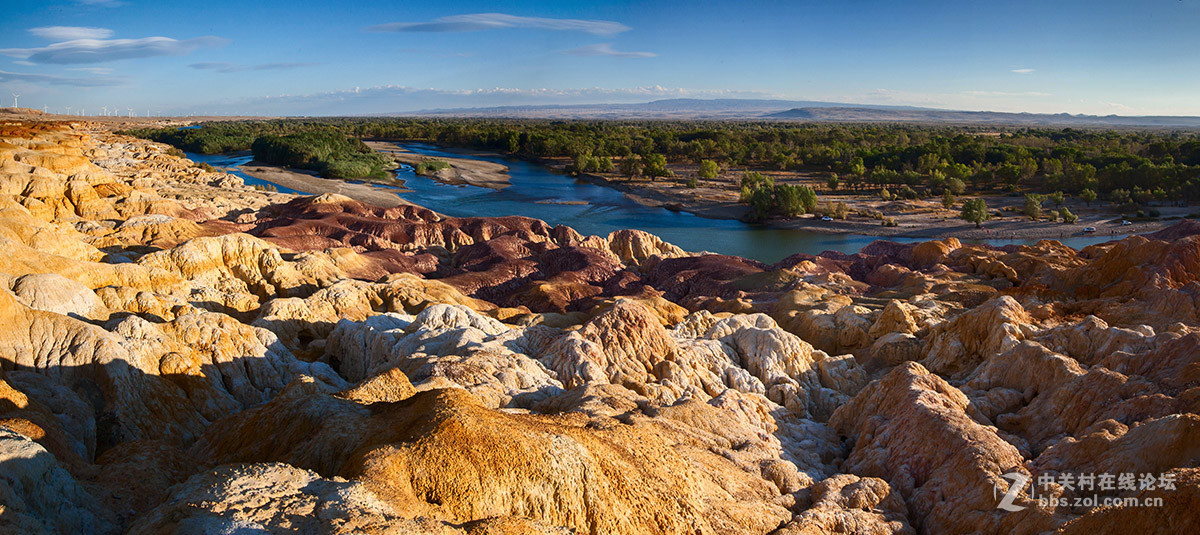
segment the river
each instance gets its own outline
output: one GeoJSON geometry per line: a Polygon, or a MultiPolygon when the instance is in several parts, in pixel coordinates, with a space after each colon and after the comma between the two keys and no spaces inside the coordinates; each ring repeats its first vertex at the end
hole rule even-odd
{"type": "MultiPolygon", "coordinates": [[[[830,234],[746,224],[739,221],[704,218],[688,213],[641,205],[614,189],[577,180],[535,163],[498,156],[466,155],[419,143],[397,143],[403,148],[423,155],[478,159],[502,163],[510,168],[511,186],[498,190],[462,185],[450,185],[414,173],[407,165],[396,171],[396,177],[404,181],[409,192],[397,192],[404,199],[447,215],[456,217],[521,215],[541,219],[551,224],[565,224],[584,234],[606,235],[615,230],[631,228],[645,230],[688,251],[708,251],[745,257],[772,263],[797,252],[816,254],[829,250],[853,253],[881,237],[852,234],[830,234]]],[[[248,176],[235,168],[252,160],[249,153],[206,155],[186,153],[190,159],[223,168],[253,185],[274,185],[283,193],[303,193],[248,176]]],[[[1058,241],[1076,248],[1115,239],[1108,236],[1068,237],[1058,241]]],[[[992,245],[1033,244],[1039,240],[988,240],[992,245]]],[[[891,241],[906,243],[928,240],[923,238],[887,237],[891,241]]]]}

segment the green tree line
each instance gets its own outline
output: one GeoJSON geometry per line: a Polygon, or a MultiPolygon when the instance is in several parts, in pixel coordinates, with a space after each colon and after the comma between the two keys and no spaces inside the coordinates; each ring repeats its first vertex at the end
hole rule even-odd
{"type": "Polygon", "coordinates": [[[935,196],[950,187],[954,194],[1016,191],[1042,193],[1061,191],[1074,196],[1090,189],[1105,200],[1113,190],[1150,191],[1150,201],[1179,202],[1200,200],[1200,135],[1187,131],[1111,130],[957,127],[778,123],[774,122],[586,121],[383,118],[324,118],[205,123],[201,129],[132,132],[191,151],[208,153],[248,149],[259,136],[307,133],[337,133],[351,138],[429,142],[447,146],[492,150],[529,158],[569,158],[579,170],[621,169],[621,161],[634,158],[642,165],[637,171],[651,177],[669,176],[659,157],[667,164],[714,162],[720,166],[837,173],[837,186],[850,190],[909,189],[935,196]]]}

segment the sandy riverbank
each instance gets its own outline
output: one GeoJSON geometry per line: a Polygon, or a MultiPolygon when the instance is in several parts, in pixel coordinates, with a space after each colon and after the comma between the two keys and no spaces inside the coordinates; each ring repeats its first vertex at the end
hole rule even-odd
{"type": "MultiPolygon", "coordinates": [[[[316,195],[328,193],[339,194],[363,202],[383,207],[391,207],[408,204],[413,204],[396,195],[397,190],[381,188],[367,183],[352,183],[342,180],[321,178],[314,173],[261,164],[253,161],[246,165],[239,167],[241,171],[253,177],[299,191],[304,191],[316,195]]],[[[396,186],[401,188],[402,182],[396,181],[396,186]]]]}
{"type": "Polygon", "coordinates": [[[447,162],[451,167],[439,171],[431,176],[440,181],[452,184],[463,184],[494,189],[500,189],[510,185],[509,168],[501,164],[476,159],[447,157],[442,156],[434,157],[417,154],[407,150],[391,142],[369,141],[367,145],[378,153],[391,157],[396,162],[412,166],[425,162],[435,160],[447,162]]]}
{"type": "Polygon", "coordinates": [[[742,219],[749,211],[749,206],[714,195],[702,188],[671,188],[644,180],[628,180],[621,177],[586,174],[577,179],[615,189],[624,193],[627,198],[646,206],[654,206],[691,213],[698,216],[713,219],[742,219]],[[679,189],[683,191],[673,191],[679,189]]]}
{"type": "MultiPolygon", "coordinates": [[[[821,202],[845,202],[852,212],[845,220],[822,221],[819,215],[809,214],[790,219],[773,219],[764,224],[769,227],[831,233],[842,233],[886,237],[937,239],[952,237],[972,240],[995,239],[1058,239],[1089,236],[1120,236],[1153,232],[1167,227],[1200,211],[1197,207],[1154,206],[1161,212],[1161,219],[1147,221],[1132,221],[1130,225],[1123,225],[1124,216],[1114,211],[1105,202],[1095,202],[1090,206],[1077,199],[1068,199],[1064,206],[1080,218],[1073,224],[1045,220],[1033,221],[1019,212],[1025,198],[1021,196],[984,195],[993,217],[980,228],[959,218],[960,204],[949,210],[942,206],[940,198],[908,201],[883,201],[872,195],[829,194],[814,183],[821,202]],[[877,213],[895,220],[896,226],[884,226],[882,220],[868,214],[877,213]],[[1095,234],[1084,232],[1086,227],[1096,227],[1095,234]]],[[[738,201],[736,195],[725,183],[702,183],[701,187],[687,188],[679,177],[652,181],[644,178],[630,179],[622,176],[588,174],[579,179],[623,191],[628,198],[647,206],[657,206],[714,219],[742,219],[751,209],[738,201]]],[[[1049,203],[1045,203],[1043,213],[1056,208],[1049,203]]]]}
{"type": "Polygon", "coordinates": [[[952,237],[968,240],[1009,239],[1025,240],[1056,239],[1095,236],[1123,237],[1127,235],[1155,232],[1178,222],[1178,219],[1134,222],[1123,226],[1121,217],[1112,215],[1095,215],[1083,216],[1074,224],[1044,221],[1031,221],[1027,217],[1015,215],[988,221],[980,228],[957,217],[957,212],[944,214],[897,214],[887,216],[896,218],[897,226],[889,227],[881,225],[880,221],[861,216],[852,216],[844,220],[822,221],[819,216],[808,215],[788,220],[777,220],[770,223],[773,227],[835,233],[849,233],[873,236],[936,239],[952,237]],[[1096,232],[1084,232],[1087,227],[1094,227],[1096,232]]]}

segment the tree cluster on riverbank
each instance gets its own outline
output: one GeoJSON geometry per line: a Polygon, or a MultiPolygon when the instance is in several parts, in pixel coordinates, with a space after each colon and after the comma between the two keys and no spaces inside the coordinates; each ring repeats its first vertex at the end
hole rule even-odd
{"type": "Polygon", "coordinates": [[[267,164],[313,170],[328,178],[342,179],[363,178],[385,178],[390,160],[376,153],[364,144],[361,139],[343,134],[333,129],[301,129],[288,133],[289,127],[268,130],[262,127],[263,123],[213,123],[204,128],[194,129],[144,129],[125,132],[136,136],[170,144],[186,151],[211,154],[251,149],[256,160],[267,164]]]}
{"type": "Polygon", "coordinates": [[[385,178],[385,168],[391,161],[376,153],[357,139],[334,133],[303,132],[284,135],[265,135],[257,137],[251,146],[255,159],[270,164],[315,170],[329,178],[385,178]]]}
{"type": "Polygon", "coordinates": [[[569,158],[583,169],[609,169],[609,163],[630,160],[644,163],[637,171],[652,176],[668,176],[669,168],[648,168],[646,163],[698,164],[706,160],[728,167],[837,173],[836,187],[850,191],[891,190],[937,196],[949,188],[954,195],[1005,192],[1096,194],[1105,199],[1126,193],[1134,205],[1200,200],[1200,136],[1193,132],[1054,129],[954,127],[773,123],[580,121],[387,118],[330,118],[206,123],[202,129],[138,130],[131,133],[194,151],[208,153],[250,148],[258,137],[310,133],[337,134],[351,138],[434,142],[441,145],[492,150],[530,158],[569,158]]]}
{"type": "Polygon", "coordinates": [[[755,171],[750,171],[743,174],[741,181],[740,201],[751,205],[753,210],[747,219],[754,221],[762,221],[773,216],[793,217],[813,211],[817,204],[817,195],[811,187],[802,185],[776,184],[772,178],[755,171]]]}
{"type": "Polygon", "coordinates": [[[452,167],[451,164],[443,160],[428,160],[414,165],[414,172],[419,175],[433,175],[442,170],[447,169],[452,167]]]}

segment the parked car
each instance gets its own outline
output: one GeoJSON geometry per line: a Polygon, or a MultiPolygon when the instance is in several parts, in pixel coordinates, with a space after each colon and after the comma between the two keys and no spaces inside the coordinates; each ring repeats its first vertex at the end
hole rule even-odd
{"type": "Polygon", "coordinates": [[[1121,225],[1124,226],[1129,226],[1133,223],[1127,220],[1122,220],[1121,225]]]}
{"type": "Polygon", "coordinates": [[[1085,227],[1082,232],[1088,233],[1092,233],[1096,232],[1097,229],[1094,227],[1085,227]]]}
{"type": "Polygon", "coordinates": [[[821,219],[821,221],[827,221],[825,222],[832,221],[833,221],[833,218],[829,216],[823,216],[821,219]]]}

